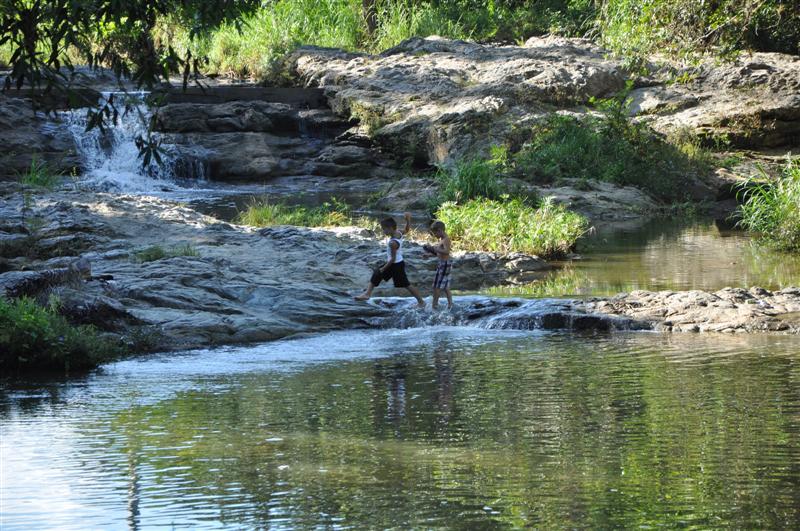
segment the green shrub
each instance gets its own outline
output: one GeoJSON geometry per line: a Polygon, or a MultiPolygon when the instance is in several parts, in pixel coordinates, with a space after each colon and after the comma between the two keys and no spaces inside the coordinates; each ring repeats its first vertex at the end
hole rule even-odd
{"type": "Polygon", "coordinates": [[[10,300],[0,297],[0,364],[4,371],[45,370],[75,370],[91,368],[117,357],[122,353],[122,349],[114,342],[104,338],[91,326],[72,326],[51,307],[46,308],[27,298],[10,300]]]}
{"type": "Polygon", "coordinates": [[[739,0],[722,0],[711,2],[703,2],[695,0],[609,0],[604,3],[596,22],[601,42],[616,52],[627,57],[639,57],[656,52],[685,57],[708,51],[718,54],[724,54],[739,50],[776,51],[795,54],[800,53],[800,11],[795,0],[768,0],[756,2],[743,2],[739,0]]]}
{"type": "Polygon", "coordinates": [[[197,249],[190,244],[186,243],[186,244],[179,245],[166,249],[158,245],[148,247],[133,254],[138,262],[148,262],[160,260],[165,258],[169,258],[181,256],[199,256],[197,249]]]}
{"type": "Polygon", "coordinates": [[[653,133],[645,123],[630,120],[626,112],[628,101],[623,93],[612,99],[598,102],[601,116],[580,118],[554,114],[532,129],[530,141],[524,144],[513,160],[513,172],[522,178],[545,184],[566,178],[590,179],[640,187],[655,198],[670,202],[686,200],[686,192],[691,176],[708,170],[708,159],[704,151],[693,145],[673,145],[653,133]]]}
{"type": "Polygon", "coordinates": [[[271,203],[267,200],[255,201],[248,206],[246,210],[239,214],[237,221],[244,225],[260,227],[266,227],[276,225],[288,225],[312,227],[358,226],[377,231],[378,226],[376,222],[368,218],[354,216],[349,206],[334,198],[317,207],[289,206],[283,203],[271,203]]]}
{"type": "Polygon", "coordinates": [[[458,203],[477,198],[483,198],[496,199],[503,195],[504,190],[499,181],[498,177],[503,171],[501,165],[491,160],[484,160],[475,158],[459,162],[451,169],[440,169],[437,173],[437,179],[439,186],[439,199],[440,203],[451,201],[458,203]]]}
{"type": "Polygon", "coordinates": [[[505,253],[520,252],[548,258],[563,255],[571,250],[580,236],[587,230],[588,222],[584,217],[554,203],[552,198],[546,198],[537,209],[518,199],[496,200],[481,198],[471,200],[461,205],[450,202],[443,204],[437,212],[436,217],[445,223],[449,234],[458,249],[505,253]]]}
{"type": "Polygon", "coordinates": [[[783,251],[800,252],[800,162],[789,160],[784,168],[781,176],[774,182],[755,181],[751,180],[743,185],[740,197],[743,201],[739,211],[741,216],[739,224],[744,229],[758,233],[761,239],[769,245],[783,251]]]}

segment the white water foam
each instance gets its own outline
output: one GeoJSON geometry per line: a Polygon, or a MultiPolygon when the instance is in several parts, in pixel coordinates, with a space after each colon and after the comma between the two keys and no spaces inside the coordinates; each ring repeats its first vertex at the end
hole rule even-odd
{"type": "Polygon", "coordinates": [[[149,193],[180,190],[185,189],[175,182],[174,169],[179,160],[176,154],[167,150],[162,153],[162,164],[151,163],[144,169],[136,141],[137,137],[146,135],[151,112],[145,103],[146,92],[126,93],[107,92],[102,94],[104,102],[114,97],[120,112],[116,120],[108,123],[105,132],[96,127],[87,131],[87,109],[79,109],[63,112],[62,117],[73,135],[85,168],[82,183],[96,190],[133,193],[149,193]],[[128,102],[127,109],[123,103],[123,99],[128,102]]]}

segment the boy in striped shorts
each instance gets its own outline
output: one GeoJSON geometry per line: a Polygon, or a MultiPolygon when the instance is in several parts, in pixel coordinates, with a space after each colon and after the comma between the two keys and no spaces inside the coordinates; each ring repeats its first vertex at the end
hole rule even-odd
{"type": "Polygon", "coordinates": [[[450,279],[452,267],[452,262],[450,259],[451,245],[451,241],[446,232],[444,223],[437,220],[432,223],[430,229],[432,234],[439,239],[438,243],[433,246],[427,245],[423,247],[427,252],[438,257],[437,269],[433,283],[432,309],[437,309],[441,291],[444,290],[448,303],[448,309],[452,309],[453,304],[450,286],[450,279]]]}

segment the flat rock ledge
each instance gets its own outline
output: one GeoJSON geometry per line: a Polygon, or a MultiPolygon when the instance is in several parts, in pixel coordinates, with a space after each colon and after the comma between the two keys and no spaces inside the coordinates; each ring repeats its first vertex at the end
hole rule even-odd
{"type": "Polygon", "coordinates": [[[654,330],[682,332],[775,332],[800,333],[800,288],[792,287],[772,292],[757,286],[749,289],[727,288],[715,292],[695,291],[676,292],[672,291],[636,291],[606,299],[593,299],[576,307],[586,312],[625,318],[647,325],[654,330]]]}

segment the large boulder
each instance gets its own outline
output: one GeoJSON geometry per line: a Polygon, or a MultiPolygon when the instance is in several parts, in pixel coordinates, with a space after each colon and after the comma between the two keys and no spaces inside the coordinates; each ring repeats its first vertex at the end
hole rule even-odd
{"type": "Polygon", "coordinates": [[[326,88],[332,109],[343,117],[357,117],[374,140],[397,156],[423,163],[447,165],[460,158],[488,151],[490,145],[504,143],[519,129],[557,111],[582,112],[591,97],[607,97],[625,88],[629,81],[634,83],[632,114],[651,121],[656,130],[668,134],[680,128],[745,147],[796,146],[800,129],[800,58],[783,54],[761,53],[741,57],[726,63],[706,62],[691,71],[670,65],[659,69],[653,66],[645,78],[631,73],[607,51],[584,39],[533,37],[522,46],[483,45],[434,37],[410,39],[378,55],[356,54],[314,47],[300,47],[286,60],[291,74],[303,85],[326,88]]]}
{"type": "Polygon", "coordinates": [[[77,171],[81,168],[81,161],[72,135],[65,125],[55,117],[34,110],[29,100],[7,97],[0,94],[0,180],[13,180],[28,171],[35,162],[46,164],[48,171],[67,174],[77,171]]]}

